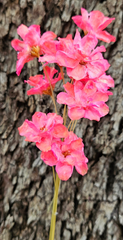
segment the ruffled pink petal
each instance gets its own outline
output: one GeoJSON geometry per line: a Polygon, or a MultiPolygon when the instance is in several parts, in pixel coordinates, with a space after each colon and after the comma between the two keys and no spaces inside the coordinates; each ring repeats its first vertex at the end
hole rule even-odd
{"type": "Polygon", "coordinates": [[[50,151],[46,152],[42,152],[41,154],[41,158],[45,163],[46,164],[50,166],[53,166],[57,164],[57,159],[55,155],[53,153],[51,149],[50,151]]]}
{"type": "Polygon", "coordinates": [[[75,104],[75,100],[72,98],[74,97],[72,97],[66,93],[62,92],[58,94],[57,97],[57,102],[60,104],[66,104],[70,106],[75,104]]]}
{"type": "Polygon", "coordinates": [[[113,42],[117,41],[115,40],[117,39],[106,31],[99,31],[96,33],[96,37],[101,40],[108,43],[113,42]]]}
{"type": "Polygon", "coordinates": [[[83,65],[78,64],[75,68],[71,69],[73,68],[67,68],[67,73],[69,77],[72,77],[76,80],[80,80],[85,77],[86,77],[87,71],[86,67],[83,65]]]}
{"type": "Polygon", "coordinates": [[[77,107],[72,107],[74,108],[70,108],[68,111],[68,116],[69,116],[71,120],[79,120],[79,119],[84,117],[85,111],[84,109],[77,107]]]}
{"type": "Polygon", "coordinates": [[[111,95],[109,91],[109,94],[106,90],[106,92],[98,92],[93,95],[93,102],[97,102],[97,106],[99,101],[100,103],[101,101],[104,102],[108,101],[108,96],[111,95]]]}
{"type": "Polygon", "coordinates": [[[115,21],[115,18],[112,18],[104,17],[103,22],[102,21],[99,27],[100,30],[102,30],[106,28],[114,19],[115,21]]]}
{"type": "Polygon", "coordinates": [[[68,130],[64,125],[58,124],[54,126],[51,132],[52,136],[56,138],[66,138],[68,135],[68,130]]]}
{"type": "Polygon", "coordinates": [[[84,118],[88,118],[87,119],[99,121],[101,116],[99,110],[99,109],[100,108],[96,107],[91,106],[91,107],[86,108],[84,116],[84,118]]]}
{"type": "Polygon", "coordinates": [[[63,124],[63,118],[55,113],[48,113],[47,116],[47,121],[46,126],[49,130],[49,127],[51,129],[52,128],[57,124],[63,124]]]}
{"type": "Polygon", "coordinates": [[[39,94],[42,95],[42,91],[41,88],[33,88],[27,91],[27,93],[28,96],[31,95],[39,94]]]}
{"type": "Polygon", "coordinates": [[[57,158],[58,161],[63,162],[64,162],[64,155],[62,153],[61,148],[63,143],[60,139],[60,141],[54,141],[54,142],[51,147],[51,148],[53,152],[57,158]]]}
{"type": "Polygon", "coordinates": [[[75,57],[75,59],[68,56],[69,54],[66,53],[68,52],[65,53],[61,51],[58,51],[56,54],[56,58],[59,65],[61,66],[70,67],[68,68],[73,68],[77,66],[79,62],[79,59],[78,61],[75,57]]]}
{"type": "Polygon", "coordinates": [[[42,135],[41,133],[41,138],[40,142],[36,142],[36,146],[42,151],[48,152],[47,151],[51,150],[51,147],[52,139],[51,135],[47,133],[43,133],[42,135]]]}
{"type": "Polygon", "coordinates": [[[27,34],[29,30],[28,27],[23,24],[22,24],[18,27],[17,32],[19,36],[20,34],[20,36],[24,41],[25,37],[26,33],[27,34]]]}
{"type": "Polygon", "coordinates": [[[93,35],[89,34],[88,34],[82,38],[81,43],[81,49],[83,55],[84,53],[87,57],[91,52],[96,46],[98,42],[97,38],[93,35]]]}
{"type": "Polygon", "coordinates": [[[99,25],[103,22],[104,18],[104,14],[101,12],[97,10],[98,11],[94,11],[90,12],[90,17],[89,21],[91,25],[92,25],[94,30],[98,29],[99,25]]]}
{"type": "Polygon", "coordinates": [[[87,21],[88,19],[88,13],[86,9],[82,8],[81,7],[81,12],[83,21],[87,21]]]}
{"type": "Polygon", "coordinates": [[[89,80],[85,85],[83,89],[85,93],[89,96],[93,95],[97,90],[95,83],[93,81],[89,80]]]}
{"type": "Polygon", "coordinates": [[[15,39],[11,41],[11,44],[13,48],[17,51],[22,51],[25,47],[25,43],[22,41],[18,39],[15,39]]]}
{"type": "Polygon", "coordinates": [[[31,121],[29,121],[26,119],[22,125],[18,128],[19,133],[21,136],[25,136],[27,138],[24,140],[34,142],[40,141],[39,131],[31,121]]]}
{"type": "Polygon", "coordinates": [[[17,61],[16,68],[16,74],[19,76],[23,67],[26,62],[26,59],[25,58],[21,58],[17,61]]]}
{"type": "Polygon", "coordinates": [[[49,55],[45,54],[43,57],[39,57],[39,62],[44,62],[53,63],[57,63],[56,56],[54,55],[49,55]]]}
{"type": "Polygon", "coordinates": [[[63,85],[66,91],[67,92],[72,96],[74,97],[74,85],[68,82],[67,83],[63,85]]]}
{"type": "Polygon", "coordinates": [[[44,128],[45,124],[46,124],[47,118],[46,114],[42,112],[35,112],[33,116],[32,115],[32,120],[34,124],[37,128],[38,129],[40,129],[40,131],[44,131],[41,129],[44,128]]]}
{"type": "Polygon", "coordinates": [[[39,46],[40,38],[40,37],[35,30],[31,31],[31,28],[26,35],[25,38],[25,42],[31,47],[35,46],[39,46]]]}
{"type": "Polygon", "coordinates": [[[24,81],[26,82],[30,85],[33,86],[37,86],[39,83],[43,82],[43,75],[36,75],[34,76],[30,76],[29,80],[25,81],[27,80],[24,81]]]}
{"type": "Polygon", "coordinates": [[[114,82],[113,78],[109,75],[103,74],[105,75],[102,75],[99,79],[99,83],[101,83],[107,85],[107,88],[114,87],[114,82]]]}
{"type": "Polygon", "coordinates": [[[29,28],[29,30],[33,31],[31,32],[36,32],[39,37],[40,37],[40,25],[31,25],[29,28]]]}
{"type": "Polygon", "coordinates": [[[75,167],[78,173],[82,175],[83,176],[87,173],[88,169],[88,167],[85,161],[82,161],[82,162],[75,165],[75,167]]]}
{"type": "Polygon", "coordinates": [[[78,139],[71,142],[70,146],[72,150],[82,151],[82,150],[84,146],[84,145],[81,138],[78,139]]]}
{"type": "Polygon", "coordinates": [[[60,163],[60,162],[56,164],[56,171],[58,175],[61,180],[66,181],[70,178],[73,172],[73,166],[65,164],[66,163],[60,163]]]}
{"type": "Polygon", "coordinates": [[[29,53],[24,51],[24,49],[21,53],[20,51],[17,56],[18,60],[16,66],[16,72],[18,76],[19,76],[23,67],[25,63],[30,62],[28,61],[33,60],[33,56],[32,58],[31,55],[27,54],[29,53]]]}
{"type": "Polygon", "coordinates": [[[109,112],[109,107],[104,103],[103,102],[98,110],[100,114],[101,118],[102,117],[108,114],[109,112]]]}
{"type": "Polygon", "coordinates": [[[93,62],[91,62],[87,64],[87,70],[90,78],[95,78],[99,77],[105,72],[105,68],[104,65],[100,63],[100,61],[95,62],[97,61],[93,62]]]}
{"type": "Polygon", "coordinates": [[[44,33],[43,34],[41,37],[40,44],[42,45],[45,41],[49,41],[52,40],[58,36],[53,32],[52,31],[48,31],[44,33]]]}

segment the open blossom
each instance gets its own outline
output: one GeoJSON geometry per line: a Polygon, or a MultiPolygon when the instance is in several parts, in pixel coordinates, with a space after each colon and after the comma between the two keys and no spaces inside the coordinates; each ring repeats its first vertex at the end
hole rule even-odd
{"type": "Polygon", "coordinates": [[[105,17],[103,13],[97,10],[98,11],[93,11],[89,13],[88,13],[86,9],[82,8],[81,7],[81,12],[82,16],[79,15],[77,16],[72,17],[73,20],[77,25],[79,27],[83,30],[85,34],[90,33],[94,35],[99,39],[103,41],[108,43],[117,41],[116,40],[116,38],[108,33],[107,31],[102,31],[116,18],[113,18],[105,17]]]}
{"type": "Polygon", "coordinates": [[[98,91],[96,86],[94,82],[91,80],[84,85],[81,81],[75,81],[74,85],[70,84],[69,82],[64,85],[66,92],[62,92],[58,94],[57,99],[58,103],[68,105],[68,114],[71,120],[77,120],[81,118],[87,118],[91,120],[94,120],[99,121],[101,116],[106,116],[104,115],[108,114],[109,110],[108,106],[104,103],[108,100],[108,95],[113,94],[107,91],[106,92],[102,92],[98,91]]]}
{"type": "Polygon", "coordinates": [[[104,59],[101,52],[105,52],[106,50],[104,46],[102,46],[95,48],[97,44],[97,38],[94,36],[90,34],[87,35],[82,38],[81,39],[80,33],[76,29],[76,34],[74,40],[70,39],[64,40],[66,39],[60,39],[62,46],[62,50],[58,50],[56,55],[57,59],[57,63],[58,62],[60,66],[64,66],[67,68],[67,72],[68,76],[74,78],[75,80],[79,80],[88,76],[90,78],[95,78],[101,76],[109,67],[110,66],[107,60],[104,59]]]}
{"type": "MultiPolygon", "coordinates": [[[[44,54],[44,50],[43,47],[44,43],[53,40],[56,36],[56,34],[50,31],[47,32],[40,36],[40,26],[38,25],[33,25],[29,27],[29,28],[22,24],[18,27],[17,32],[23,40],[24,41],[18,40],[20,39],[15,39],[11,42],[12,46],[18,53],[17,57],[18,59],[16,68],[17,72],[16,71],[17,75],[20,75],[20,73],[25,63],[26,63],[32,60],[36,57],[40,58],[38,57],[43,54],[44,54]]],[[[45,49],[46,51],[46,47],[45,45],[45,49]]]]}
{"type": "Polygon", "coordinates": [[[73,132],[69,132],[68,136],[65,139],[64,137],[64,141],[59,140],[52,143],[51,150],[47,152],[42,152],[41,155],[41,159],[48,165],[52,166],[56,166],[56,171],[58,175],[61,180],[68,180],[71,176],[73,171],[74,165],[79,174],[84,175],[87,173],[88,169],[87,163],[88,161],[84,154],[84,145],[81,138],[78,138],[73,132]]]}
{"type": "MultiPolygon", "coordinates": [[[[109,75],[104,74],[100,76],[100,77],[92,79],[88,78],[89,77],[79,80],[85,85],[88,81],[92,80],[90,81],[93,81],[98,91],[106,93],[109,88],[113,88],[114,86],[114,82],[113,78],[109,75]]],[[[110,93],[108,91],[109,95],[113,94],[110,92],[110,93]]]]}
{"type": "Polygon", "coordinates": [[[88,34],[82,38],[81,38],[80,34],[77,29],[76,32],[74,39],[72,39],[72,35],[69,34],[66,38],[59,38],[58,37],[59,41],[54,41],[54,51],[47,54],[44,54],[44,56],[39,58],[39,61],[45,61],[51,63],[55,62],[56,63],[61,66],[63,66],[67,68],[67,72],[68,76],[73,78],[76,80],[80,80],[85,77],[94,78],[101,76],[109,67],[110,66],[107,60],[104,59],[101,52],[105,52],[106,50],[104,46],[102,46],[95,48],[98,42],[97,38],[93,35],[92,34],[88,34]]]}
{"type": "Polygon", "coordinates": [[[67,137],[68,133],[68,132],[67,128],[63,125],[63,118],[54,113],[48,113],[47,115],[44,113],[40,112],[36,112],[32,117],[32,121],[29,121],[27,118],[24,122],[18,129],[21,136],[25,136],[26,137],[25,141],[35,142],[37,147],[41,150],[43,151],[47,151],[51,149],[51,144],[54,139],[67,137]]]}
{"type": "Polygon", "coordinates": [[[44,76],[42,75],[37,75],[32,77],[32,76],[26,81],[25,79],[25,83],[26,82],[30,85],[34,87],[34,88],[31,89],[27,91],[28,96],[29,95],[36,94],[40,94],[40,95],[44,94],[52,96],[52,92],[50,86],[51,83],[53,89],[54,89],[56,82],[60,81],[62,79],[61,74],[60,72],[58,75],[58,77],[54,77],[55,74],[59,72],[53,67],[50,67],[46,66],[45,69],[47,71],[45,72],[44,70],[44,76]],[[47,75],[50,77],[48,79],[47,75]],[[50,81],[51,82],[49,83],[49,81],[50,78],[50,81]],[[46,75],[46,72],[48,73],[46,75]]]}

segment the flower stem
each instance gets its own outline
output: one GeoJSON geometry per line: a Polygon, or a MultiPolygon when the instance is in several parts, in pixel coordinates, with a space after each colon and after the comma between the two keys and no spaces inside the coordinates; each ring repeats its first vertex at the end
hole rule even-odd
{"type": "Polygon", "coordinates": [[[65,83],[63,70],[63,67],[61,66],[59,66],[61,72],[63,83],[64,85],[65,83]]]}
{"type": "Polygon", "coordinates": [[[51,96],[54,104],[56,115],[57,113],[57,109],[56,105],[55,100],[53,89],[51,83],[50,78],[45,67],[43,67],[45,73],[48,79],[50,86],[52,94],[52,96],[51,96]]]}
{"type": "Polygon", "coordinates": [[[58,194],[60,182],[60,180],[57,174],[56,174],[55,189],[53,201],[53,206],[52,213],[51,222],[50,229],[49,240],[54,240],[55,228],[56,218],[57,210],[57,206],[58,194]]]}

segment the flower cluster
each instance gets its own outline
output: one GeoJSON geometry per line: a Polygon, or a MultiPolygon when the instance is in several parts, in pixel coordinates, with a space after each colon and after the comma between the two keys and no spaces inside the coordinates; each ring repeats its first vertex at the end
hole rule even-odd
{"type": "Polygon", "coordinates": [[[47,66],[45,67],[46,73],[44,70],[44,76],[42,75],[31,76],[28,81],[24,80],[30,85],[34,87],[34,88],[31,89],[27,91],[27,95],[39,94],[41,95],[43,94],[52,96],[52,94],[50,84],[51,84],[53,90],[55,86],[55,83],[61,80],[62,79],[61,74],[60,72],[58,75],[58,77],[54,77],[55,74],[59,72],[53,67],[49,67],[47,66]],[[50,78],[50,83],[49,81],[50,78]]]}
{"type": "MultiPolygon", "coordinates": [[[[40,36],[40,26],[36,25],[29,26],[29,28],[22,24],[18,27],[17,32],[24,41],[16,39],[12,41],[13,48],[18,51],[18,59],[16,69],[19,76],[25,63],[30,61],[37,57],[40,63],[42,62],[44,72],[44,76],[42,75],[31,76],[29,79],[24,81],[33,87],[27,91],[27,95],[36,94],[46,94],[52,97],[55,106],[55,101],[53,92],[56,82],[60,81],[63,77],[62,67],[66,67],[66,71],[70,81],[63,85],[65,91],[58,94],[57,101],[60,104],[64,104],[68,106],[68,116],[73,121],[82,118],[86,118],[98,121],[109,112],[109,107],[104,103],[108,101],[108,97],[113,93],[109,92],[109,87],[114,87],[114,81],[106,72],[110,66],[107,60],[103,57],[102,53],[106,51],[105,46],[97,46],[99,39],[109,43],[115,41],[115,37],[103,30],[115,19],[106,17],[99,11],[93,11],[89,14],[85,9],[81,8],[82,16],[75,16],[71,19],[84,31],[84,35],[83,39],[77,29],[73,40],[71,33],[65,38],[58,38],[58,40],[53,40],[57,37],[53,32],[49,31],[40,36]],[[53,67],[46,66],[50,63],[56,63],[62,72],[60,73],[53,67]]],[[[41,112],[36,112],[32,117],[32,121],[26,120],[24,122],[19,128],[19,132],[21,136],[25,136],[27,141],[35,142],[37,147],[42,151],[41,158],[45,163],[51,166],[56,166],[56,171],[60,179],[67,180],[71,177],[74,166],[78,172],[82,175],[86,174],[88,169],[87,164],[88,160],[84,154],[84,146],[82,140],[75,135],[71,130],[70,133],[63,123],[65,116],[62,117],[58,115],[56,110],[56,113],[50,113],[46,114],[41,112]]]]}

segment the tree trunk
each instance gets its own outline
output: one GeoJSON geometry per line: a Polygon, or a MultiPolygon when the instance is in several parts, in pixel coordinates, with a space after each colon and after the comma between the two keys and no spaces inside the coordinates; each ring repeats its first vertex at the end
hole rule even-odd
{"type": "MultiPolygon", "coordinates": [[[[83,138],[85,146],[85,154],[89,160],[89,170],[87,175],[82,177],[75,171],[70,179],[66,182],[62,182],[60,186],[56,227],[55,240],[123,240],[123,91],[122,66],[123,58],[122,45],[123,41],[122,28],[122,13],[123,7],[122,0],[35,0],[0,0],[0,65],[1,69],[0,82],[0,129],[1,139],[0,154],[1,152],[0,167],[0,240],[47,240],[48,238],[51,214],[51,209],[50,205],[53,197],[54,188],[53,183],[52,169],[43,163],[40,158],[40,153],[34,144],[24,141],[23,137],[19,136],[17,128],[21,125],[26,118],[31,119],[32,114],[36,111],[50,112],[54,111],[52,103],[48,96],[43,97],[37,96],[27,96],[26,91],[28,87],[23,81],[31,75],[37,74],[41,69],[37,60],[32,61],[25,65],[20,76],[16,76],[16,52],[11,46],[11,40],[17,37],[17,27],[22,23],[28,26],[32,24],[40,24],[42,33],[48,30],[54,31],[59,37],[64,37],[69,33],[75,34],[76,25],[71,19],[72,16],[79,15],[81,6],[86,8],[89,12],[93,10],[100,10],[107,16],[117,18],[108,28],[108,31],[117,38],[116,43],[105,44],[107,50],[104,55],[108,60],[111,66],[108,72],[115,80],[115,88],[112,90],[113,94],[109,99],[108,104],[110,111],[108,115],[104,117],[98,122],[85,119],[78,121],[75,132],[79,137],[83,138]]],[[[57,94],[60,90],[60,84],[55,91],[57,94]]],[[[59,104],[59,111],[62,112],[62,108],[59,104]]]]}

